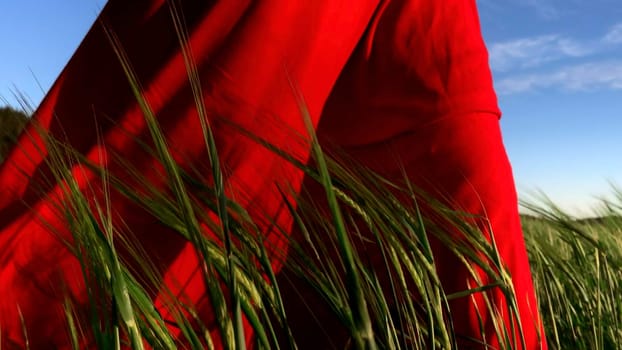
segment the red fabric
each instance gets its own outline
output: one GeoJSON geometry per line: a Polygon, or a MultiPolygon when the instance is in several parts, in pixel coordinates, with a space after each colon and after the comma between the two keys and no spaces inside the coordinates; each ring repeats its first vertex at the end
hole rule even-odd
{"type": "MultiPolygon", "coordinates": [[[[286,228],[291,221],[277,188],[286,184],[299,191],[304,175],[294,167],[229,127],[230,121],[272,141],[304,162],[309,150],[296,136],[305,134],[299,108],[290,83],[294,81],[303,96],[323,143],[346,150],[352,157],[392,178],[401,177],[399,165],[404,164],[411,179],[424,187],[448,193],[454,202],[472,213],[487,214],[503,258],[512,273],[529,350],[547,346],[538,343],[533,318],[537,318],[534,294],[517,212],[515,189],[499,131],[498,108],[473,0],[314,1],[182,1],[182,8],[207,110],[212,123],[229,193],[257,217],[270,245],[287,250],[264,217],[266,213],[286,228]]],[[[61,240],[68,235],[52,202],[63,194],[59,184],[48,181],[51,171],[45,162],[47,153],[32,124],[0,170],[0,295],[1,346],[24,346],[20,312],[25,322],[31,348],[68,347],[62,309],[63,296],[67,291],[82,306],[87,302],[79,264],[61,240]]],[[[118,153],[143,172],[150,184],[162,185],[161,167],[135,140],[150,141],[144,120],[111,44],[100,24],[95,24],[35,114],[36,121],[55,136],[65,140],[95,163],[105,164],[115,175],[132,182],[125,165],[114,160],[118,153]]],[[[141,84],[145,96],[163,128],[176,158],[186,169],[209,173],[201,130],[179,43],[174,31],[168,6],[164,0],[109,1],[99,19],[118,37],[141,84]]],[[[164,273],[168,285],[197,304],[206,320],[212,318],[209,308],[201,306],[206,295],[196,270],[196,258],[184,240],[155,222],[142,210],[113,192],[114,216],[135,233],[164,273]]],[[[441,274],[449,291],[464,289],[466,273],[438,247],[441,274]]],[[[457,333],[479,338],[473,306],[467,302],[453,305],[457,333]]],[[[75,168],[74,174],[87,194],[102,199],[96,175],[75,168]]]]}

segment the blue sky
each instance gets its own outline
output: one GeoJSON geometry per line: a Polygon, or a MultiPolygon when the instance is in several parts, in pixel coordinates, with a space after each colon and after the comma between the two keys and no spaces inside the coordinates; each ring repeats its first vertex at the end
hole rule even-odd
{"type": "MultiPolygon", "coordinates": [[[[586,213],[593,204],[595,197],[610,194],[609,181],[622,185],[622,162],[619,155],[622,147],[622,0],[478,0],[483,34],[490,52],[490,61],[503,114],[502,125],[506,146],[512,163],[520,196],[526,198],[530,192],[540,189],[561,206],[577,213],[586,213]]],[[[1,0],[0,5],[0,97],[10,104],[17,105],[12,93],[19,91],[27,95],[34,105],[39,102],[75,49],[96,17],[106,0],[65,0],[59,1],[23,0],[1,0]]]]}
{"type": "MultiPolygon", "coordinates": [[[[36,104],[41,100],[44,94],[42,90],[47,90],[51,85],[71,56],[95,19],[106,0],[57,0],[53,1],[31,0],[0,0],[0,60],[0,98],[6,99],[10,104],[15,105],[14,92],[19,91],[29,96],[31,101],[36,104]]],[[[0,99],[0,106],[5,102],[0,99]]]]}
{"type": "Polygon", "coordinates": [[[577,212],[586,212],[593,205],[595,197],[611,193],[608,181],[622,185],[622,162],[620,158],[622,147],[622,4],[619,0],[478,0],[483,34],[489,48],[490,60],[500,104],[504,114],[502,122],[506,145],[514,170],[519,192],[523,198],[536,189],[541,189],[561,206],[577,212]]]}

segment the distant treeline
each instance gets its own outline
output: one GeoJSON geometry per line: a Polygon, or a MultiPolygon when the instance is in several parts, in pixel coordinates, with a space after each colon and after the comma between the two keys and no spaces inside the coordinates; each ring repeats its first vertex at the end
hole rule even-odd
{"type": "Polygon", "coordinates": [[[9,151],[14,144],[16,139],[27,122],[28,120],[28,115],[21,111],[7,106],[5,107],[0,107],[0,162],[3,161],[9,151]]]}

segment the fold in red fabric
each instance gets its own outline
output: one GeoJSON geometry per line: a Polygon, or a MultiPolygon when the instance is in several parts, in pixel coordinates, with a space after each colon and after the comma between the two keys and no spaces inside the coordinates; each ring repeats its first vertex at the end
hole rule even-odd
{"type": "MultiPolygon", "coordinates": [[[[498,109],[474,0],[228,1],[185,1],[175,2],[183,14],[189,45],[200,82],[203,100],[214,131],[228,193],[255,216],[272,249],[287,252],[286,241],[273,231],[266,214],[282,227],[290,227],[291,220],[278,187],[300,191],[304,178],[300,170],[229,126],[233,123],[275,144],[305,162],[309,155],[307,144],[296,138],[306,133],[292,81],[305,101],[319,138],[325,146],[339,148],[364,165],[394,179],[403,177],[403,167],[414,183],[450,195],[452,203],[469,212],[487,216],[503,260],[511,272],[528,349],[545,348],[517,208],[516,193],[498,125],[498,109]]],[[[31,348],[69,348],[63,305],[68,292],[78,308],[87,306],[87,297],[79,262],[67,246],[68,232],[54,202],[62,197],[63,186],[53,180],[49,154],[37,133],[37,124],[94,162],[106,166],[112,174],[141,188],[126,166],[138,168],[150,185],[163,186],[162,165],[136,140],[151,143],[144,116],[104,27],[118,39],[177,160],[187,170],[208,175],[210,167],[188,74],[168,4],[164,0],[110,1],[35,113],[34,119],[0,170],[0,326],[2,348],[25,347],[24,328],[31,348]],[[127,164],[114,159],[121,154],[127,164]]],[[[203,319],[212,318],[192,248],[182,238],[161,225],[136,204],[113,192],[110,198],[115,218],[134,233],[164,275],[167,286],[197,305],[203,319]]],[[[466,288],[468,272],[441,247],[436,247],[440,273],[449,292],[466,288]]],[[[455,302],[452,306],[456,333],[465,338],[481,339],[475,307],[472,302],[455,302]]],[[[302,345],[318,348],[322,341],[299,309],[291,316],[302,345]]],[[[72,171],[83,191],[97,200],[104,200],[97,175],[76,167],[72,171]]],[[[503,296],[492,293],[497,307],[503,307],[503,296]]],[[[489,345],[498,344],[490,331],[489,345]]],[[[473,343],[464,342],[464,348],[477,348],[473,343]]],[[[279,258],[274,259],[275,270],[280,270],[279,258]]],[[[491,327],[491,320],[483,319],[485,328],[491,327]]],[[[328,341],[339,342],[337,332],[328,341]]],[[[313,185],[304,185],[313,194],[313,185]]]]}

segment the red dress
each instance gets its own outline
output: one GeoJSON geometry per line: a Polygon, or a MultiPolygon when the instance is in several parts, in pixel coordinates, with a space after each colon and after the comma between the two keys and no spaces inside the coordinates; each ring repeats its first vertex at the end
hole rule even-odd
{"type": "MultiPolygon", "coordinates": [[[[515,188],[498,127],[499,114],[474,0],[403,0],[267,1],[182,1],[181,8],[208,115],[212,124],[229,192],[256,217],[271,246],[283,246],[283,242],[262,217],[267,213],[285,228],[292,223],[277,187],[288,186],[300,191],[304,179],[301,171],[230,127],[231,122],[273,142],[304,162],[310,152],[303,142],[292,142],[292,135],[306,134],[292,82],[302,94],[321,143],[344,149],[349,156],[390,178],[401,178],[403,167],[416,185],[450,195],[454,204],[472,213],[487,215],[503,260],[511,271],[528,349],[547,347],[538,335],[536,303],[517,211],[515,188]]],[[[86,305],[86,295],[79,264],[62,240],[66,232],[53,201],[62,196],[62,186],[52,181],[48,154],[31,124],[0,170],[0,315],[2,348],[24,345],[21,313],[31,348],[68,347],[62,301],[67,291],[80,307],[86,305]]],[[[96,22],[34,115],[37,122],[53,135],[67,142],[95,163],[105,164],[112,174],[132,182],[127,166],[115,160],[119,154],[143,173],[147,182],[162,185],[161,166],[135,140],[149,141],[149,131],[107,33],[96,22]]],[[[167,3],[163,0],[109,1],[99,18],[120,42],[177,159],[184,168],[208,172],[207,157],[188,76],[167,3]]],[[[200,307],[206,293],[196,272],[196,258],[182,238],[161,226],[136,205],[112,193],[113,213],[135,234],[164,273],[168,284],[185,286],[177,289],[200,307]]],[[[440,274],[447,292],[465,289],[467,271],[445,256],[442,248],[437,247],[440,274]]],[[[472,303],[457,302],[451,306],[457,334],[479,338],[478,323],[472,303]]],[[[97,198],[102,198],[97,175],[75,168],[71,170],[84,191],[97,198]]],[[[212,318],[209,308],[202,308],[203,318],[212,318]]],[[[503,300],[498,294],[493,300],[501,307],[503,300]]],[[[321,344],[312,338],[300,344],[321,344]]],[[[293,316],[294,325],[306,318],[293,316]]]]}

